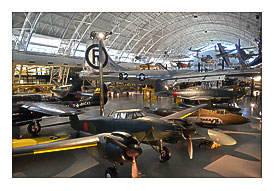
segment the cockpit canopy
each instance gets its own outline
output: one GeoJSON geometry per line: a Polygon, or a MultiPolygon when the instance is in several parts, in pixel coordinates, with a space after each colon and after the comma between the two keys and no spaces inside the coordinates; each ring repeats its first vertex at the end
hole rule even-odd
{"type": "Polygon", "coordinates": [[[146,116],[144,112],[140,109],[132,109],[130,110],[123,110],[115,111],[111,112],[108,116],[112,117],[114,119],[135,119],[146,116]]]}
{"type": "Polygon", "coordinates": [[[219,114],[226,114],[231,113],[229,112],[225,109],[217,109],[216,113],[219,114]]]}

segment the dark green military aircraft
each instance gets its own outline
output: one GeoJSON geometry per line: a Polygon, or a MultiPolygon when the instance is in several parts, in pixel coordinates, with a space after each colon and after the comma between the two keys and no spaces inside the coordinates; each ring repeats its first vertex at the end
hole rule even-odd
{"type": "Polygon", "coordinates": [[[171,97],[183,99],[200,101],[201,103],[206,100],[206,102],[210,101],[213,103],[226,103],[234,101],[232,100],[237,100],[242,98],[245,94],[245,91],[232,91],[225,89],[211,89],[191,88],[183,89],[178,91],[168,90],[165,88],[165,84],[160,80],[157,80],[156,83],[155,91],[155,95],[163,97],[171,97]]]}
{"type": "Polygon", "coordinates": [[[171,157],[171,153],[167,147],[163,145],[163,142],[174,143],[184,140],[188,140],[188,152],[191,160],[193,157],[193,152],[192,139],[205,139],[212,142],[224,145],[233,145],[237,143],[232,137],[216,131],[200,128],[187,123],[182,119],[199,109],[206,106],[208,104],[204,104],[184,110],[162,118],[158,118],[147,116],[141,109],[122,110],[113,112],[107,116],[103,116],[84,120],[79,120],[77,115],[70,115],[70,121],[72,128],[78,131],[84,131],[95,135],[94,136],[58,141],[50,143],[19,147],[13,147],[13,154],[14,156],[30,154],[35,154],[81,148],[87,148],[88,153],[107,159],[114,164],[114,167],[106,169],[105,177],[117,177],[118,175],[116,166],[128,162],[132,162],[132,177],[138,177],[138,170],[136,162],[136,158],[143,152],[139,144],[143,143],[151,145],[153,149],[159,152],[161,162],[167,162],[171,157]],[[158,146],[158,150],[153,147],[158,146]]]}

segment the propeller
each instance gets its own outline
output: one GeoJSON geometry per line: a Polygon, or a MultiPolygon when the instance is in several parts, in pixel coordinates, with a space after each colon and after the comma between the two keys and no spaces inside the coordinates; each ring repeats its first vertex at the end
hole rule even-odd
{"type": "Polygon", "coordinates": [[[152,126],[152,127],[146,134],[143,138],[138,144],[138,145],[142,144],[140,143],[143,142],[143,140],[151,134],[154,129],[154,126],[152,126]]]}
{"type": "Polygon", "coordinates": [[[141,141],[137,144],[130,144],[127,146],[124,144],[114,139],[109,136],[105,136],[105,140],[113,144],[125,149],[126,153],[127,156],[131,158],[132,158],[132,178],[138,178],[138,169],[136,161],[136,157],[137,157],[142,154],[142,150],[140,146],[141,142],[147,137],[151,134],[154,129],[154,126],[152,126],[152,127],[146,134],[141,141]]]}
{"type": "Polygon", "coordinates": [[[191,136],[188,137],[189,142],[188,147],[189,158],[192,159],[193,157],[193,147],[192,143],[191,136]]]}
{"type": "Polygon", "coordinates": [[[136,161],[136,157],[140,156],[142,152],[141,146],[140,148],[139,144],[130,144],[127,146],[124,144],[108,136],[105,136],[105,140],[113,144],[125,149],[126,153],[127,156],[131,158],[132,158],[132,178],[138,178],[138,169],[136,161]]]}
{"type": "Polygon", "coordinates": [[[185,126],[182,130],[182,132],[183,136],[187,138],[188,140],[188,150],[189,158],[192,159],[193,157],[193,148],[191,136],[192,135],[196,134],[196,132],[197,132],[195,127],[194,127],[193,123],[191,123],[191,127],[186,128],[185,126]]]}
{"type": "Polygon", "coordinates": [[[130,144],[132,145],[128,145],[130,146],[126,148],[126,154],[130,157],[132,157],[132,178],[138,178],[138,169],[136,161],[136,157],[140,155],[142,152],[142,151],[139,145],[134,144],[130,144]]]}

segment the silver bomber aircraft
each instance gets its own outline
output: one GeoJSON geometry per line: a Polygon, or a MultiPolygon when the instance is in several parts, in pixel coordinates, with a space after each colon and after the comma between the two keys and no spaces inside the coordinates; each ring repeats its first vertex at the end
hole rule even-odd
{"type": "MultiPolygon", "coordinates": [[[[234,76],[252,76],[261,74],[261,70],[257,69],[241,70],[216,70],[216,71],[200,73],[193,70],[135,70],[135,71],[124,68],[115,63],[108,54],[105,48],[103,46],[103,78],[104,82],[118,82],[125,83],[142,84],[155,85],[156,79],[161,79],[169,85],[175,85],[179,83],[185,82],[208,81],[223,80],[227,77],[234,76]]],[[[85,64],[85,70],[80,72],[80,78],[90,80],[98,80],[98,74],[99,62],[98,58],[99,56],[94,53],[98,51],[98,44],[93,43],[89,46],[86,51],[85,56],[86,63],[85,64]]]]}

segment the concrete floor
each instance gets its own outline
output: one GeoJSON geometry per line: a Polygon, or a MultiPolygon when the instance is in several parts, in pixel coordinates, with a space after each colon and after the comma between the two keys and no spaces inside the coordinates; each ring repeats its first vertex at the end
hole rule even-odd
{"type": "MultiPolygon", "coordinates": [[[[213,178],[224,177],[262,177],[262,132],[261,121],[258,114],[259,110],[258,108],[251,109],[250,104],[255,101],[246,97],[238,104],[242,109],[243,115],[251,120],[249,124],[230,126],[225,126],[221,127],[223,132],[233,137],[238,143],[233,146],[223,146],[213,150],[198,148],[198,142],[193,142],[194,152],[194,156],[192,160],[189,159],[187,149],[187,142],[172,144],[166,144],[172,153],[172,157],[167,163],[159,163],[159,154],[154,151],[150,146],[142,144],[143,153],[137,160],[140,177],[171,178],[181,177],[186,178],[209,177],[213,178]]],[[[111,167],[111,163],[103,159],[90,156],[85,149],[80,149],[51,153],[47,153],[34,156],[14,157],[12,163],[12,177],[86,177],[103,178],[106,168],[111,167]]],[[[142,108],[145,106],[170,108],[174,106],[172,98],[162,98],[155,102],[143,101],[141,95],[135,94],[129,97],[110,98],[105,107],[105,115],[114,110],[136,108],[142,108]]],[[[68,125],[63,125],[43,128],[38,136],[40,136],[72,134],[76,132],[68,125]]],[[[120,177],[126,178],[131,177],[131,164],[127,163],[118,167],[120,177]]],[[[93,107],[89,108],[85,108],[86,113],[80,115],[80,119],[91,117],[99,116],[99,107],[93,107]]],[[[13,138],[19,137],[24,138],[30,137],[26,131],[26,126],[13,128],[13,138]]],[[[68,118],[62,118],[50,117],[52,118],[42,119],[41,126],[68,121],[68,118]]],[[[89,136],[85,133],[81,133],[81,136],[89,136]]]]}

